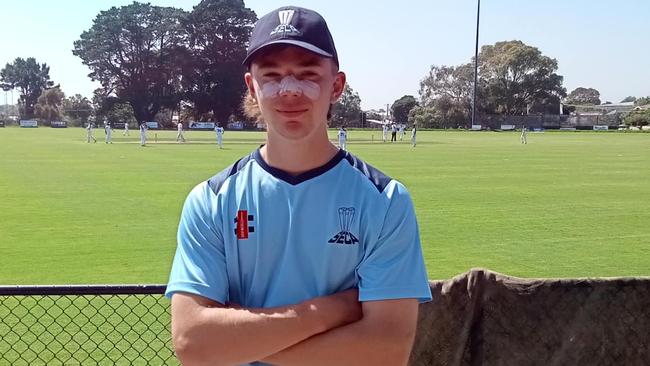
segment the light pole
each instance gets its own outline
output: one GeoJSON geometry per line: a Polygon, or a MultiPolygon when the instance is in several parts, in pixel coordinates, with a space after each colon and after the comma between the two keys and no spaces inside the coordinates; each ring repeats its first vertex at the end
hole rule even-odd
{"type": "Polygon", "coordinates": [[[473,125],[475,124],[476,104],[477,80],[478,60],[479,29],[480,7],[480,0],[478,0],[476,24],[475,54],[474,81],[472,101],[472,113],[471,124],[473,125]]]}
{"type": "Polygon", "coordinates": [[[11,95],[11,101],[12,109],[11,107],[12,114],[10,115],[15,116],[14,111],[15,111],[14,102],[14,96],[13,91],[14,91],[13,87],[10,91],[11,95]]]}

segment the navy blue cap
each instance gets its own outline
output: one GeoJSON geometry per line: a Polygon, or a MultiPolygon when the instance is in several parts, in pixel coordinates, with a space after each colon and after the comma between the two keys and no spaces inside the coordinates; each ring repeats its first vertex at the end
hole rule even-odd
{"type": "Polygon", "coordinates": [[[332,58],[338,67],[339,63],[333,39],[324,18],[315,11],[295,6],[286,6],[277,9],[261,17],[255,24],[252,32],[246,57],[242,63],[249,67],[255,54],[259,51],[271,45],[282,44],[294,45],[328,58],[332,58]]]}

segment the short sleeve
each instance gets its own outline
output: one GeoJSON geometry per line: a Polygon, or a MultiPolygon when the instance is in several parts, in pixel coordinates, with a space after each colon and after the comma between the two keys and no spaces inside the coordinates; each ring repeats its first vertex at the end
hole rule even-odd
{"type": "Polygon", "coordinates": [[[218,218],[217,197],[210,189],[206,181],[195,187],[187,197],[182,212],[177,235],[177,247],[165,295],[170,298],[174,293],[183,292],[202,296],[224,304],[228,302],[228,294],[229,290],[223,237],[221,228],[214,223],[222,222],[218,218]]]}
{"type": "Polygon", "coordinates": [[[366,252],[357,272],[359,279],[359,301],[367,301],[406,298],[416,298],[421,302],[431,301],[431,294],[423,258],[418,227],[412,202],[406,188],[398,182],[392,181],[386,188],[384,192],[389,200],[389,204],[378,239],[373,243],[367,243],[366,252]]]}

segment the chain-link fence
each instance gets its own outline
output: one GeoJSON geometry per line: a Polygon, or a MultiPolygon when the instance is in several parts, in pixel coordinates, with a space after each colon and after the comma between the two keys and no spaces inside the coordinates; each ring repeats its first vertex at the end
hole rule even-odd
{"type": "MultiPolygon", "coordinates": [[[[417,334],[410,362],[410,366],[472,366],[476,365],[577,366],[612,365],[645,366],[650,364],[650,278],[535,280],[524,280],[505,276],[484,270],[475,270],[445,281],[430,282],[434,301],[421,304],[417,334]]],[[[170,330],[169,302],[163,297],[164,285],[149,286],[110,286],[0,287],[0,365],[178,365],[172,350],[170,330]]]]}
{"type": "Polygon", "coordinates": [[[163,295],[165,285],[146,286],[0,286],[0,365],[23,366],[34,365],[179,365],[172,351],[170,327],[169,302],[163,295]]]}

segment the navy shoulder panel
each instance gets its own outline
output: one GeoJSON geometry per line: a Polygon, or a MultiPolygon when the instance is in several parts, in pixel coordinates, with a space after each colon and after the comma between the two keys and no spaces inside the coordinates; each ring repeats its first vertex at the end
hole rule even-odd
{"type": "Polygon", "coordinates": [[[240,159],[236,162],[212,177],[207,180],[208,184],[212,191],[216,194],[218,193],[221,187],[227,178],[235,174],[243,168],[252,158],[253,153],[240,159]]]}
{"type": "Polygon", "coordinates": [[[345,157],[345,158],[351,165],[362,173],[366,177],[370,180],[381,194],[392,179],[380,171],[357,157],[353,155],[348,152],[345,157]]]}

